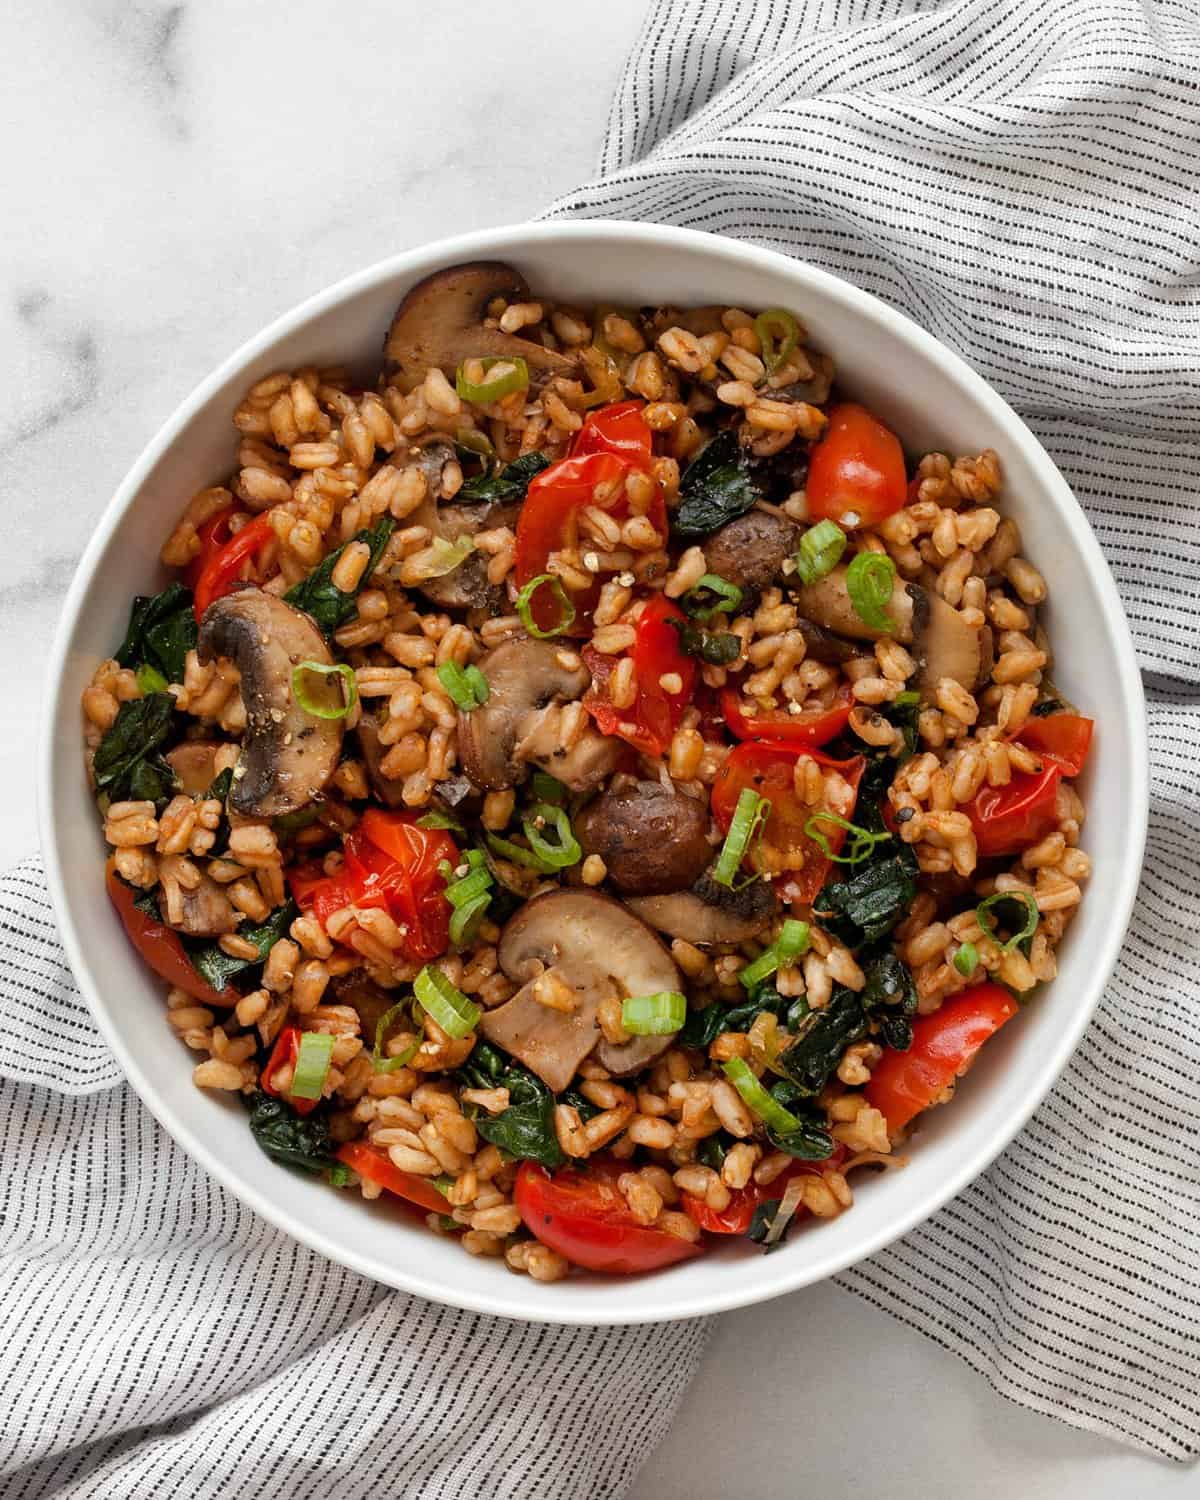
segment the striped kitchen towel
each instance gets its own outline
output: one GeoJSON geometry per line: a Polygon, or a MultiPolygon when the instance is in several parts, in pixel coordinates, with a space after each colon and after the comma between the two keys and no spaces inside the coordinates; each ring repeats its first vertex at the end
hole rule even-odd
{"type": "Polygon", "coordinates": [[[920,1230],[842,1277],[840,1283],[955,1351],[1007,1397],[1065,1421],[1179,1460],[1200,1452],[1200,770],[1200,512],[1194,499],[1200,460],[1200,5],[1194,0],[656,0],[618,88],[597,179],[557,202],[552,215],[649,219],[757,242],[817,264],[882,297],[962,353],[1029,421],[1084,504],[1116,577],[1141,656],[1149,707],[1153,794],[1145,875],[1122,961],[1070,1070],[1024,1132],[983,1177],[920,1230]]]}

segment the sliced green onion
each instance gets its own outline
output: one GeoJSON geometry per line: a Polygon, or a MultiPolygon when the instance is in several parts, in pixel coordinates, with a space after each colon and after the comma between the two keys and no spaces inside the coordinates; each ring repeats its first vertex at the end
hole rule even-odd
{"type": "Polygon", "coordinates": [[[529,581],[519,592],[516,602],[516,607],[525,629],[530,636],[541,639],[557,636],[569,628],[575,619],[575,609],[558,577],[551,574],[542,574],[529,581]],[[534,621],[532,613],[532,599],[537,590],[544,586],[548,586],[559,610],[559,619],[551,629],[543,630],[534,621]]]}
{"type": "Polygon", "coordinates": [[[723,1064],[723,1070],[751,1112],[778,1134],[788,1134],[801,1128],[801,1121],[779,1103],[761,1084],[744,1058],[733,1057],[723,1064]]]}
{"type": "Polygon", "coordinates": [[[473,664],[464,667],[453,661],[448,661],[437,667],[438,679],[457,707],[465,712],[470,712],[486,703],[490,694],[488,682],[481,670],[473,664]]]}
{"type": "Polygon", "coordinates": [[[136,670],[136,679],[138,687],[143,696],[148,696],[154,693],[166,692],[169,685],[165,676],[150,664],[144,663],[136,670]]]}
{"type": "Polygon", "coordinates": [[[353,668],[345,664],[326,665],[315,661],[302,661],[293,670],[291,682],[293,698],[303,711],[314,717],[326,720],[337,720],[346,718],[354,708],[358,700],[356,675],[353,668]],[[343,702],[334,707],[316,701],[310,695],[305,681],[308,674],[324,678],[335,676],[341,679],[343,686],[343,702]]]}
{"type": "Polygon", "coordinates": [[[301,1034],[293,1080],[288,1092],[294,1097],[307,1100],[317,1100],[321,1098],[329,1071],[334,1038],[331,1034],[308,1031],[301,1034]]]}
{"type": "Polygon", "coordinates": [[[528,387],[530,378],[527,363],[522,357],[481,357],[479,361],[486,377],[495,367],[504,366],[495,377],[478,382],[469,381],[464,372],[468,360],[459,365],[456,372],[456,391],[461,399],[480,404],[486,404],[499,400],[515,391],[528,387]]]}
{"type": "Polygon", "coordinates": [[[437,536],[425,547],[406,558],[401,567],[401,580],[406,586],[445,576],[459,567],[474,550],[474,539],[465,533],[452,542],[447,537],[437,536]]]}
{"type": "Polygon", "coordinates": [[[441,1174],[432,1180],[432,1185],[446,1197],[454,1184],[455,1179],[448,1174],[441,1174]]]}
{"type": "Polygon", "coordinates": [[[567,787],[551,775],[541,771],[535,771],[531,779],[530,786],[535,799],[539,802],[560,806],[567,801],[567,787]]]}
{"type": "Polygon", "coordinates": [[[473,899],[455,908],[451,915],[449,923],[449,935],[451,942],[460,949],[473,941],[492,898],[490,890],[476,895],[473,899]]]}
{"type": "Polygon", "coordinates": [[[964,942],[957,949],[953,958],[953,965],[957,972],[964,977],[969,977],[978,965],[979,959],[977,947],[973,943],[964,942]]]}
{"type": "Polygon", "coordinates": [[[552,870],[565,869],[577,863],[582,857],[582,849],[574,835],[569,818],[563,808],[543,803],[535,805],[529,816],[523,819],[522,827],[533,853],[552,870]],[[554,841],[546,839],[541,829],[547,827],[552,828],[555,836],[554,841]],[[541,820],[542,828],[537,825],[541,820]]]}
{"type": "Polygon", "coordinates": [[[796,319],[787,309],[773,308],[764,311],[754,320],[754,329],[759,338],[762,355],[768,374],[772,374],[785,363],[795,351],[799,340],[800,330],[796,319]]]}
{"type": "Polygon", "coordinates": [[[416,1039],[397,1056],[385,1056],[384,1047],[388,1030],[408,1009],[410,1003],[407,998],[389,1008],[377,1022],[372,1059],[373,1067],[376,1072],[385,1074],[397,1071],[411,1061],[419,1048],[423,1035],[423,1027],[419,1028],[416,1039]]]}
{"type": "Polygon", "coordinates": [[[342,1188],[349,1185],[353,1175],[350,1169],[344,1164],[340,1162],[335,1162],[328,1168],[328,1181],[331,1186],[342,1188]]]}
{"type": "Polygon", "coordinates": [[[742,601],[743,593],[741,588],[716,574],[706,573],[679,600],[687,614],[703,622],[710,621],[714,615],[725,611],[734,612],[742,601]]]}
{"type": "Polygon", "coordinates": [[[867,858],[876,844],[890,840],[892,836],[889,831],[872,832],[831,812],[822,810],[808,818],[804,826],[804,833],[815,842],[827,858],[839,864],[857,865],[867,858]],[[846,830],[850,837],[849,853],[835,853],[827,837],[817,825],[823,820],[846,830]]]}
{"type": "Polygon", "coordinates": [[[891,558],[879,553],[865,551],[857,554],[850,563],[846,575],[846,587],[852,606],[861,619],[872,629],[891,634],[896,626],[884,607],[890,602],[896,575],[895,565],[891,558]]]}
{"type": "Polygon", "coordinates": [[[894,700],[892,700],[894,706],[899,707],[908,707],[917,705],[920,701],[920,696],[919,692],[911,690],[906,690],[899,693],[894,700]]]}
{"type": "Polygon", "coordinates": [[[794,557],[797,576],[804,585],[813,584],[826,575],[836,566],[846,547],[846,536],[834,522],[825,518],[803,534],[794,557]]]}
{"type": "Polygon", "coordinates": [[[461,834],[465,832],[464,825],[450,814],[439,809],[432,809],[417,820],[417,826],[431,830],[451,830],[461,834]]]}
{"type": "Polygon", "coordinates": [[[797,1210],[800,1205],[804,1190],[804,1177],[799,1175],[790,1179],[786,1185],[776,1212],[762,1241],[764,1248],[769,1251],[781,1240],[797,1210]]]}
{"type": "Polygon", "coordinates": [[[750,788],[744,788],[740,793],[732,821],[713,871],[713,880],[728,888],[732,888],[736,875],[755,837],[769,817],[772,806],[770,800],[760,796],[750,788]]]}
{"type": "Polygon", "coordinates": [[[466,876],[448,883],[445,894],[452,907],[459,908],[474,900],[478,895],[490,889],[493,883],[490,872],[485,868],[478,868],[473,870],[466,876]]]}
{"type": "Polygon", "coordinates": [[[417,1001],[438,1026],[448,1035],[454,1038],[464,1038],[474,1030],[482,1013],[481,1009],[451,983],[443,971],[428,964],[417,976],[413,986],[417,1001]]]}
{"type": "Polygon", "coordinates": [[[481,850],[473,849],[466,852],[465,861],[469,868],[467,874],[456,879],[449,861],[440,861],[438,869],[447,883],[445,895],[453,909],[449,925],[449,936],[456,947],[461,947],[472,940],[484,913],[490,904],[494,882],[481,850]]]}
{"type": "Polygon", "coordinates": [[[558,867],[548,863],[532,851],[498,835],[489,832],[485,834],[488,846],[494,854],[508,861],[541,874],[552,874],[558,867]]]}
{"type": "Polygon", "coordinates": [[[782,967],[786,967],[809,948],[810,928],[808,923],[790,918],[784,922],[777,940],[739,973],[739,980],[747,990],[752,990],[782,967]]]}
{"type": "Polygon", "coordinates": [[[622,1002],[621,1022],[623,1029],[634,1035],[666,1035],[675,1033],[683,1026],[687,1015],[686,997],[680,992],[659,992],[648,995],[626,997],[622,1002]]]}
{"type": "Polygon", "coordinates": [[[1025,916],[1023,926],[1001,945],[1001,952],[1008,953],[1035,933],[1039,918],[1039,913],[1034,897],[1027,891],[999,891],[985,898],[976,908],[976,919],[981,929],[991,938],[996,939],[997,923],[992,914],[992,909],[1004,901],[1012,901],[1025,906],[1025,916]]]}

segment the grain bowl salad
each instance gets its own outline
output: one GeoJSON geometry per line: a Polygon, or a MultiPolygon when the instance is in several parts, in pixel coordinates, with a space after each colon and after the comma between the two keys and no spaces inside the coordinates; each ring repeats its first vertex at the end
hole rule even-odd
{"type": "Polygon", "coordinates": [[[1038,617],[1048,589],[1004,509],[998,455],[918,454],[844,391],[791,309],[568,306],[535,296],[514,268],[480,261],[436,273],[409,291],[388,330],[377,386],[363,390],[341,369],[300,367],[258,381],[237,409],[230,475],[190,498],[161,553],[174,581],[132,604],[128,633],[83,693],[87,768],[110,848],[106,888],[131,942],[165,985],[166,1020],[197,1055],[196,1085],[242,1096],[252,1137],[275,1160],[367,1197],[402,1204],[466,1249],[546,1282],[581,1269],[635,1274],[691,1258],[734,1235],[774,1248],[794,1226],[849,1210],[856,1173],[898,1165],[920,1113],[947,1101],[980,1048],[1047,979],[1089,871],[1077,789],[1093,726],[1053,688],[1051,648],[1038,617]]]}

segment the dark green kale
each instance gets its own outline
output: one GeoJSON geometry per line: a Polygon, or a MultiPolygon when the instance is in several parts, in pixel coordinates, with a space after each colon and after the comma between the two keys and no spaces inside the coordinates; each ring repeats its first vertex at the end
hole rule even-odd
{"type": "Polygon", "coordinates": [[[723,1166],[726,1154],[735,1142],[735,1137],[722,1130],[706,1137],[697,1146],[697,1159],[701,1164],[719,1172],[723,1166]]]}
{"type": "Polygon", "coordinates": [[[764,1243],[781,1204],[781,1198],[774,1198],[760,1202],[756,1207],[750,1224],[746,1232],[746,1237],[756,1244],[763,1245],[765,1253],[770,1253],[784,1243],[790,1230],[797,1221],[797,1215],[793,1214],[779,1236],[769,1244],[764,1243]]]}
{"type": "Polygon", "coordinates": [[[783,1022],[794,1003],[790,998],[781,996],[769,985],[759,990],[755,996],[730,1007],[716,1001],[701,1009],[691,1010],[676,1039],[677,1046],[705,1049],[723,1032],[747,1032],[756,1016],[765,1009],[783,1022]]]}
{"type": "Polygon", "coordinates": [[[93,772],[97,791],[106,794],[109,801],[146,800],[158,803],[170,796],[175,786],[175,775],[159,752],[171,735],[175,700],[167,693],[153,693],[148,696],[123,703],[112,725],[103,737],[94,757],[93,772]]]}
{"type": "Polygon", "coordinates": [[[1031,711],[1030,716],[1036,718],[1047,717],[1065,711],[1063,703],[1056,698],[1050,697],[1036,704],[1031,711]]]}
{"type": "Polygon", "coordinates": [[[680,536],[687,538],[706,535],[750,510],[764,494],[752,476],[733,429],[728,429],[713,438],[683,474],[680,485],[681,502],[672,519],[673,530],[680,536]]]}
{"type": "Polygon", "coordinates": [[[127,633],[115,656],[121,667],[134,668],[148,665],[160,674],[167,683],[182,683],[187,653],[196,646],[197,629],[191,592],[176,580],[157,596],[138,596],[134,599],[127,633]]]}
{"type": "Polygon", "coordinates": [[[852,870],[843,881],[825,886],[814,902],[814,911],[820,923],[853,950],[874,942],[887,935],[907,912],[915,895],[918,870],[916,859],[911,849],[896,839],[878,846],[874,855],[852,870]]]}
{"type": "Polygon", "coordinates": [[[731,632],[715,632],[694,621],[682,621],[669,618],[668,623],[678,632],[680,648],[683,652],[714,666],[727,666],[739,657],[742,645],[741,639],[731,632]]]}
{"type": "Polygon", "coordinates": [[[456,495],[457,503],[506,503],[524,499],[530,481],[551,463],[541,452],[530,452],[513,461],[494,475],[485,471],[466,480],[456,495]]]}
{"type": "Polygon", "coordinates": [[[323,1113],[315,1112],[302,1117],[281,1099],[272,1097],[261,1091],[256,1091],[248,1100],[250,1130],[260,1148],[275,1161],[314,1174],[334,1166],[333,1146],[327,1121],[323,1113]]]}
{"type": "Polygon", "coordinates": [[[378,566],[397,524],[390,516],[385,516],[372,528],[363,530],[326,558],[303,580],[286,593],[285,601],[310,614],[327,637],[331,637],[335,631],[355,618],[357,613],[357,593],[378,566]],[[340,590],[332,583],[332,574],[345,549],[356,542],[364,542],[370,547],[370,557],[357,588],[351,591],[340,590]]]}
{"type": "Polygon", "coordinates": [[[464,1066],[458,1071],[458,1078],[467,1088],[508,1088],[510,1105],[496,1116],[474,1110],[473,1117],[479,1135],[515,1159],[533,1160],[551,1169],[561,1165],[565,1159],[554,1128],[555,1097],[541,1080],[490,1043],[478,1042],[464,1066]]]}
{"type": "Polygon", "coordinates": [[[811,1011],[801,1020],[795,1039],[775,1060],[775,1069],[795,1085],[801,1097],[815,1097],[834,1072],[847,1047],[863,1039],[868,1031],[868,1017],[857,995],[846,987],[836,986],[829,1003],[824,1009],[811,1011]]]}
{"type": "Polygon", "coordinates": [[[769,1091],[779,1104],[790,1111],[799,1121],[798,1129],[783,1134],[767,1127],[766,1135],[775,1148],[801,1160],[824,1160],[833,1153],[833,1140],[827,1128],[824,1115],[805,1091],[788,1078],[781,1078],[770,1086],[769,1091]]]}
{"type": "MultiPolygon", "coordinates": [[[[232,767],[228,767],[215,777],[205,794],[206,799],[216,799],[224,803],[227,799],[232,788],[233,780],[233,772],[232,767]]],[[[276,820],[277,823],[282,820],[276,820]]]]}
{"type": "Polygon", "coordinates": [[[299,915],[299,909],[293,902],[289,901],[271,913],[263,923],[252,927],[243,926],[238,929],[238,936],[253,944],[257,950],[257,958],[237,958],[225,953],[216,942],[185,940],[184,946],[191,962],[209,984],[219,991],[233,977],[264,962],[273,944],[287,935],[292,923],[299,915]]]}

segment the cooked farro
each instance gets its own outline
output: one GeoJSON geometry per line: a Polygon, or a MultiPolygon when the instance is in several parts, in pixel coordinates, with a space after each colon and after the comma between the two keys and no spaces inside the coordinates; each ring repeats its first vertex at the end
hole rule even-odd
{"type": "Polygon", "coordinates": [[[128,636],[83,693],[85,756],[111,852],[107,886],[131,940],[167,985],[167,1021],[194,1053],[196,1085],[244,1095],[254,1138],[270,1155],[376,1200],[385,1189],[426,1209],[431,1228],[540,1281],[582,1268],[643,1272],[700,1253],[712,1234],[780,1239],[790,1217],[832,1218],[851,1204],[849,1171],[893,1164],[920,1110],[946,1101],[980,1045],[1046,979],[1090,872],[1075,782],[1092,728],[1056,691],[1040,611],[1049,590],[1003,506],[999,455],[930,453],[908,466],[897,438],[864,408],[830,395],[834,368],[785,309],[567,307],[533,294],[516,271],[483,263],[449,269],[411,290],[391,324],[378,388],[360,391],[341,369],[283,370],[253,386],[237,409],[230,471],[188,501],[161,554],[182,578],[134,606],[128,636]]]}

